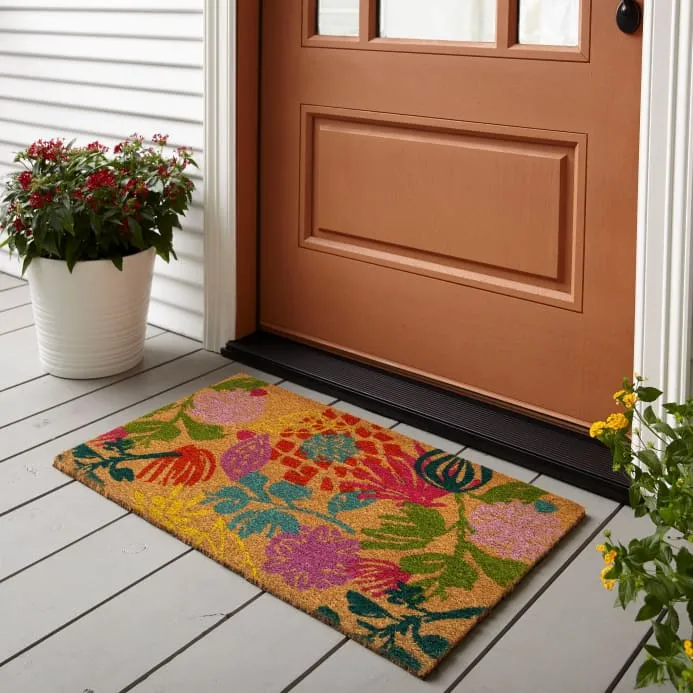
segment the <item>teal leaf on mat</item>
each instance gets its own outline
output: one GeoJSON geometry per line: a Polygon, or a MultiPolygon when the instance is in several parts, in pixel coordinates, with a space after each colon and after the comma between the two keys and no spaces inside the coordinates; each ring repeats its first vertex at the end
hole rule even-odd
{"type": "MultiPolygon", "coordinates": [[[[239,526],[238,532],[239,536],[243,539],[255,534],[262,534],[267,530],[266,536],[270,537],[279,532],[297,534],[300,530],[299,522],[290,514],[275,509],[271,509],[252,513],[253,516],[239,526]]],[[[228,527],[232,529],[230,522],[228,527]]]]}
{"type": "Polygon", "coordinates": [[[359,616],[375,618],[391,618],[391,614],[385,609],[375,602],[360,593],[351,590],[347,592],[347,597],[349,609],[352,613],[359,616]]]}
{"type": "Polygon", "coordinates": [[[295,501],[309,498],[312,494],[312,490],[303,486],[286,481],[280,481],[272,484],[268,489],[269,493],[289,503],[295,501]]]}
{"type": "Polygon", "coordinates": [[[340,626],[341,620],[339,614],[327,606],[323,605],[316,609],[316,615],[329,624],[333,626],[340,626]]]}
{"type": "Polygon", "coordinates": [[[232,514],[237,512],[244,508],[249,503],[250,499],[247,493],[241,489],[236,487],[225,487],[223,497],[226,499],[214,505],[214,510],[220,514],[232,514]]]}
{"type": "Polygon", "coordinates": [[[408,651],[398,646],[395,645],[381,650],[381,654],[388,656],[402,665],[407,669],[414,671],[421,669],[421,663],[412,655],[408,651]]]}
{"type": "Polygon", "coordinates": [[[425,654],[432,658],[437,658],[443,655],[449,648],[449,642],[441,636],[431,634],[417,637],[416,639],[416,643],[425,654]]]}
{"type": "Polygon", "coordinates": [[[365,507],[375,502],[375,498],[368,498],[359,499],[360,491],[353,491],[351,492],[339,493],[332,497],[328,502],[327,508],[329,513],[333,515],[343,512],[354,510],[365,507]]]}

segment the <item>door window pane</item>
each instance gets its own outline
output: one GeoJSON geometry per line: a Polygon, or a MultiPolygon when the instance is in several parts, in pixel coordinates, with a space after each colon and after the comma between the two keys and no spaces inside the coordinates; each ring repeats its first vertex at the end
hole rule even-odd
{"type": "MultiPolygon", "coordinates": [[[[359,35],[359,0],[318,0],[318,15],[317,22],[318,34],[332,36],[350,36],[354,37],[359,35]]],[[[283,2],[294,0],[279,0],[283,2]]]]}
{"type": "Polygon", "coordinates": [[[524,44],[559,46],[577,46],[579,42],[580,10],[580,0],[520,0],[519,21],[519,43],[524,44]]]}
{"type": "Polygon", "coordinates": [[[494,42],[496,33],[496,0],[380,0],[379,35],[384,38],[394,38],[467,42],[494,42]]]}

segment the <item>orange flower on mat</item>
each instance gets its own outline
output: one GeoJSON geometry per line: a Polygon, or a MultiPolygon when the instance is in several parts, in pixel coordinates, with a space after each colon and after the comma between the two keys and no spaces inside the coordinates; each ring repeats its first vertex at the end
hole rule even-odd
{"type": "Polygon", "coordinates": [[[156,482],[165,487],[170,481],[174,485],[184,485],[191,486],[201,481],[206,481],[210,479],[216,468],[216,462],[213,454],[208,450],[196,447],[192,445],[186,445],[174,451],[178,455],[158,458],[146,465],[137,475],[137,479],[149,482],[156,482]],[[164,474],[163,478],[159,478],[164,474]]]}

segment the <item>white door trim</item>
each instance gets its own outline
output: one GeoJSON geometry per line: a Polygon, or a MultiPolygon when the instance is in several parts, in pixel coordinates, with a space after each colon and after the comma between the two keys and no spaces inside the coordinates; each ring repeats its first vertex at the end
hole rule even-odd
{"type": "MultiPolygon", "coordinates": [[[[646,1],[644,10],[638,225],[634,370],[665,391],[666,400],[684,399],[689,393],[691,346],[693,225],[693,12],[691,0],[646,1]]],[[[215,351],[236,335],[236,122],[236,0],[205,0],[205,348],[215,351]]]]}
{"type": "Polygon", "coordinates": [[[634,371],[646,377],[650,384],[665,391],[663,401],[684,400],[690,393],[689,383],[691,354],[691,288],[693,188],[693,10],[690,0],[646,0],[644,14],[638,214],[635,344],[634,371]]]}
{"type": "Polygon", "coordinates": [[[236,53],[236,0],[204,0],[204,103],[204,179],[205,183],[204,216],[205,242],[204,253],[204,295],[205,299],[204,344],[206,349],[218,352],[227,340],[235,338],[236,324],[236,53]]]}

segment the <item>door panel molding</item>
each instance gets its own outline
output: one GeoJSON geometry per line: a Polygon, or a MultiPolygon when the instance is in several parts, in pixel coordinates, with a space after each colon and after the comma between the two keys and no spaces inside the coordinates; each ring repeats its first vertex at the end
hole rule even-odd
{"type": "Polygon", "coordinates": [[[305,248],[351,258],[576,311],[582,311],[583,262],[587,135],[582,134],[307,105],[301,108],[299,244],[305,248]],[[446,169],[448,181],[456,176],[457,198],[449,199],[435,181],[420,174],[419,164],[424,159],[446,169]],[[450,209],[445,228],[423,230],[427,222],[426,209],[450,209]],[[488,230],[514,228],[516,244],[503,243],[488,230]],[[482,203],[485,190],[492,187],[498,191],[498,204],[491,209],[482,203]],[[373,195],[381,201],[375,218],[363,211],[374,208],[373,195]],[[459,219],[473,219],[472,224],[459,227],[460,234],[448,233],[459,226],[459,219]],[[400,190],[408,190],[407,198],[401,198],[400,190]],[[451,235],[459,244],[450,246],[451,235]],[[346,211],[342,200],[351,202],[346,211]]]}

